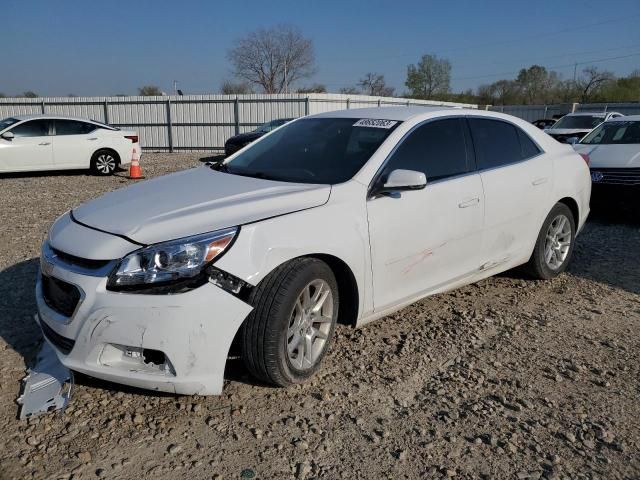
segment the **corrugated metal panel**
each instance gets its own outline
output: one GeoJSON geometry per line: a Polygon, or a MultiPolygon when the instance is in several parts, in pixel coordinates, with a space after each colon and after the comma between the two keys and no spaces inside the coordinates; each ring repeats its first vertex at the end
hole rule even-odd
{"type": "MultiPolygon", "coordinates": [[[[0,99],[0,118],[17,115],[46,113],[82,117],[107,122],[113,125],[138,131],[143,148],[163,150],[214,150],[223,148],[225,141],[237,132],[251,131],[264,122],[279,118],[295,118],[310,114],[348,108],[358,108],[375,106],[406,105],[408,100],[399,98],[336,94],[283,94],[273,95],[254,94],[250,95],[203,95],[151,97],[51,97],[34,99],[14,98],[0,99]]],[[[411,105],[437,105],[476,106],[419,100],[410,100],[411,105]]]]}

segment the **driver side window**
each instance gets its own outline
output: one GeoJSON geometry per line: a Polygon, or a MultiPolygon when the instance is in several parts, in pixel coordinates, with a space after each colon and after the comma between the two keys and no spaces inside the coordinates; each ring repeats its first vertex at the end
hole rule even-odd
{"type": "Polygon", "coordinates": [[[471,168],[466,146],[463,120],[457,117],[428,122],[418,127],[405,138],[390,158],[383,172],[384,179],[395,169],[403,169],[423,172],[427,178],[427,182],[444,179],[469,172],[471,168]]]}

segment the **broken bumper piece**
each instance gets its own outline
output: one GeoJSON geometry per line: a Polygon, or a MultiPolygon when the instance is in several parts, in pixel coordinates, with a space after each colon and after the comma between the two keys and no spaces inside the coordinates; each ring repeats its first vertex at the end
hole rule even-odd
{"type": "Polygon", "coordinates": [[[154,295],[112,292],[106,289],[106,278],[85,276],[68,270],[57,265],[47,274],[59,281],[76,286],[81,293],[81,299],[71,316],[67,317],[46,302],[43,293],[42,277],[36,285],[36,299],[41,327],[46,340],[52,345],[59,359],[67,368],[97,378],[136,387],[179,394],[220,395],[223,386],[224,370],[230,346],[238,329],[251,310],[250,306],[235,296],[210,283],[184,293],[169,295],[154,295]]]}
{"type": "Polygon", "coordinates": [[[20,406],[19,418],[23,419],[49,412],[64,409],[68,404],[73,388],[73,374],[59,360],[52,347],[45,342],[40,348],[35,366],[29,370],[27,375],[22,382],[22,392],[17,401],[20,406]]]}

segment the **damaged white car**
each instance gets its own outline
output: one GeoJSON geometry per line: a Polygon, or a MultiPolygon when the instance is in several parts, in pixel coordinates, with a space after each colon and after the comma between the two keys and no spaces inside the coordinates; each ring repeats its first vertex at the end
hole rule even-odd
{"type": "Polygon", "coordinates": [[[219,163],[152,179],[105,195],[64,214],[52,226],[43,247],[36,291],[39,321],[45,337],[66,367],[95,377],[144,388],[186,394],[220,394],[229,349],[235,338],[248,369],[259,380],[282,386],[302,382],[315,372],[328,351],[337,322],[359,326],[399,309],[428,295],[449,290],[524,264],[535,278],[550,278],[565,270],[570,259],[576,235],[588,216],[591,183],[587,164],[567,145],[560,144],[527,122],[499,113],[438,107],[418,108],[399,107],[329,112],[293,121],[219,163]]]}

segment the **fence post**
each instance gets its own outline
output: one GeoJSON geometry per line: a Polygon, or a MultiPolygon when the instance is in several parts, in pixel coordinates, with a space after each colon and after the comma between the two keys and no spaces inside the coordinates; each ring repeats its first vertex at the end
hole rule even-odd
{"type": "Polygon", "coordinates": [[[575,113],[575,112],[577,109],[579,105],[579,103],[574,103],[572,104],[571,113],[575,113]]]}
{"type": "Polygon", "coordinates": [[[378,99],[377,104],[378,107],[381,107],[381,99],[378,99]]]}
{"type": "Polygon", "coordinates": [[[545,106],[543,118],[545,118],[546,120],[547,116],[548,107],[545,103],[545,106]]]}
{"type": "Polygon", "coordinates": [[[103,106],[104,110],[104,123],[108,124],[109,123],[108,104],[108,100],[105,99],[104,102],[103,106]]]}
{"type": "Polygon", "coordinates": [[[350,98],[347,98],[346,103],[346,108],[349,109],[350,109],[350,98]]]}
{"type": "Polygon", "coordinates": [[[237,135],[240,133],[239,110],[239,100],[237,94],[234,101],[234,113],[235,131],[235,135],[237,135]]]}
{"type": "Polygon", "coordinates": [[[608,104],[605,104],[604,113],[607,113],[608,109],[608,104]]]}
{"type": "Polygon", "coordinates": [[[44,114],[45,114],[45,101],[46,100],[42,99],[41,104],[41,113],[44,114]]]}
{"type": "Polygon", "coordinates": [[[305,116],[308,115],[309,115],[310,111],[310,98],[311,97],[307,96],[305,102],[305,116]]]}
{"type": "Polygon", "coordinates": [[[168,133],[169,153],[173,153],[174,149],[173,147],[172,128],[171,105],[171,100],[167,98],[166,105],[167,124],[168,128],[168,133]]]}

